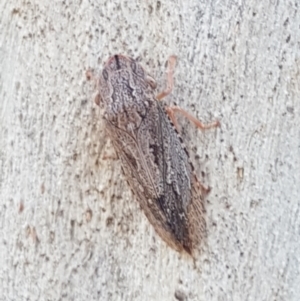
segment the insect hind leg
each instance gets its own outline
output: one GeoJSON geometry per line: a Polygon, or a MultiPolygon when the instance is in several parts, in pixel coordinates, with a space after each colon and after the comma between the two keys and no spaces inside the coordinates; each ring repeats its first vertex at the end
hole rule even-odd
{"type": "Polygon", "coordinates": [[[177,106],[170,106],[165,108],[168,115],[171,120],[174,124],[177,130],[178,130],[178,124],[175,115],[175,113],[179,113],[183,115],[185,117],[191,122],[198,128],[202,130],[205,130],[213,128],[218,127],[220,126],[220,122],[218,120],[210,123],[205,124],[200,121],[192,115],[186,111],[181,108],[177,106]]]}
{"type": "MultiPolygon", "coordinates": [[[[219,127],[220,125],[219,121],[212,122],[207,124],[205,124],[199,121],[199,120],[189,113],[181,108],[177,106],[168,106],[170,107],[166,107],[166,111],[169,117],[175,126],[178,131],[179,127],[177,121],[175,117],[175,113],[180,113],[190,120],[196,127],[202,130],[210,129],[212,128],[219,127]]],[[[167,73],[167,85],[166,89],[157,95],[156,98],[157,100],[161,100],[165,97],[171,93],[174,86],[174,72],[177,59],[176,55],[171,55],[168,60],[167,73]]]]}

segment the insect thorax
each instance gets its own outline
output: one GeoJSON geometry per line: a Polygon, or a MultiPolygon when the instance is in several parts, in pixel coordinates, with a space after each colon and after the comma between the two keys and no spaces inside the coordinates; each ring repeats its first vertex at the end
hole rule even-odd
{"type": "Polygon", "coordinates": [[[111,77],[109,85],[110,95],[106,100],[105,118],[114,125],[125,130],[131,129],[138,129],[143,119],[145,119],[153,107],[157,107],[157,102],[155,99],[153,91],[143,79],[125,70],[123,70],[117,74],[115,74],[111,77]]]}

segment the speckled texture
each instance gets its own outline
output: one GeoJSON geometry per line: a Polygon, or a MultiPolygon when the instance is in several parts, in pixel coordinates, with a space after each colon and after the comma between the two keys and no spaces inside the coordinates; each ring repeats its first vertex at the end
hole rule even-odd
{"type": "Polygon", "coordinates": [[[89,1],[6,1],[0,3],[0,178],[0,300],[238,300],[298,300],[300,293],[300,229],[299,205],[300,195],[300,93],[299,24],[300,14],[297,1],[248,1],[243,4],[231,1],[89,1]],[[201,180],[213,188],[207,202],[208,240],[197,260],[193,262],[170,248],[158,237],[141,211],[121,175],[118,160],[106,158],[114,156],[112,147],[104,132],[100,111],[92,101],[93,87],[84,76],[88,67],[98,68],[113,53],[123,53],[139,59],[158,81],[159,90],[165,85],[165,63],[170,53],[178,56],[174,91],[165,101],[178,104],[205,122],[218,118],[222,125],[221,130],[202,133],[182,119],[182,135],[191,151],[191,156],[201,180]]]}

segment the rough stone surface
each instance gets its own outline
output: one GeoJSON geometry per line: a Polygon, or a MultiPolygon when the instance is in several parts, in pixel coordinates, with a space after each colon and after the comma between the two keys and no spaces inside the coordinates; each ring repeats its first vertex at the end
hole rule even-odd
{"type": "Polygon", "coordinates": [[[300,290],[300,216],[300,59],[299,5],[297,1],[197,1],[87,1],[1,0],[0,5],[0,292],[0,300],[239,300],[299,300],[300,290]],[[174,92],[165,100],[181,106],[205,122],[220,119],[222,126],[220,130],[201,133],[181,118],[182,135],[191,152],[191,156],[199,176],[212,190],[207,199],[208,239],[202,247],[202,253],[193,261],[170,249],[156,234],[141,211],[120,173],[119,161],[112,159],[114,152],[105,134],[100,110],[93,102],[93,86],[84,76],[88,67],[100,68],[104,60],[113,53],[122,53],[138,58],[157,80],[160,91],[165,85],[165,63],[170,53],[178,56],[174,92]]]}

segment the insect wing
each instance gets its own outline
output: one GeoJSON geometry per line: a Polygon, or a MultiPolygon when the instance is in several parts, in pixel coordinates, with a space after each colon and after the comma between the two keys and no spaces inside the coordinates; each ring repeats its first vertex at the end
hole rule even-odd
{"type": "Polygon", "coordinates": [[[169,245],[179,250],[184,249],[190,253],[192,244],[189,232],[188,210],[192,199],[192,185],[190,181],[192,172],[192,168],[189,162],[188,154],[185,150],[175,129],[171,123],[164,110],[157,101],[153,101],[139,127],[135,132],[130,132],[118,128],[107,121],[107,126],[114,146],[122,163],[122,167],[127,181],[132,189],[147,217],[158,233],[169,245]]]}

